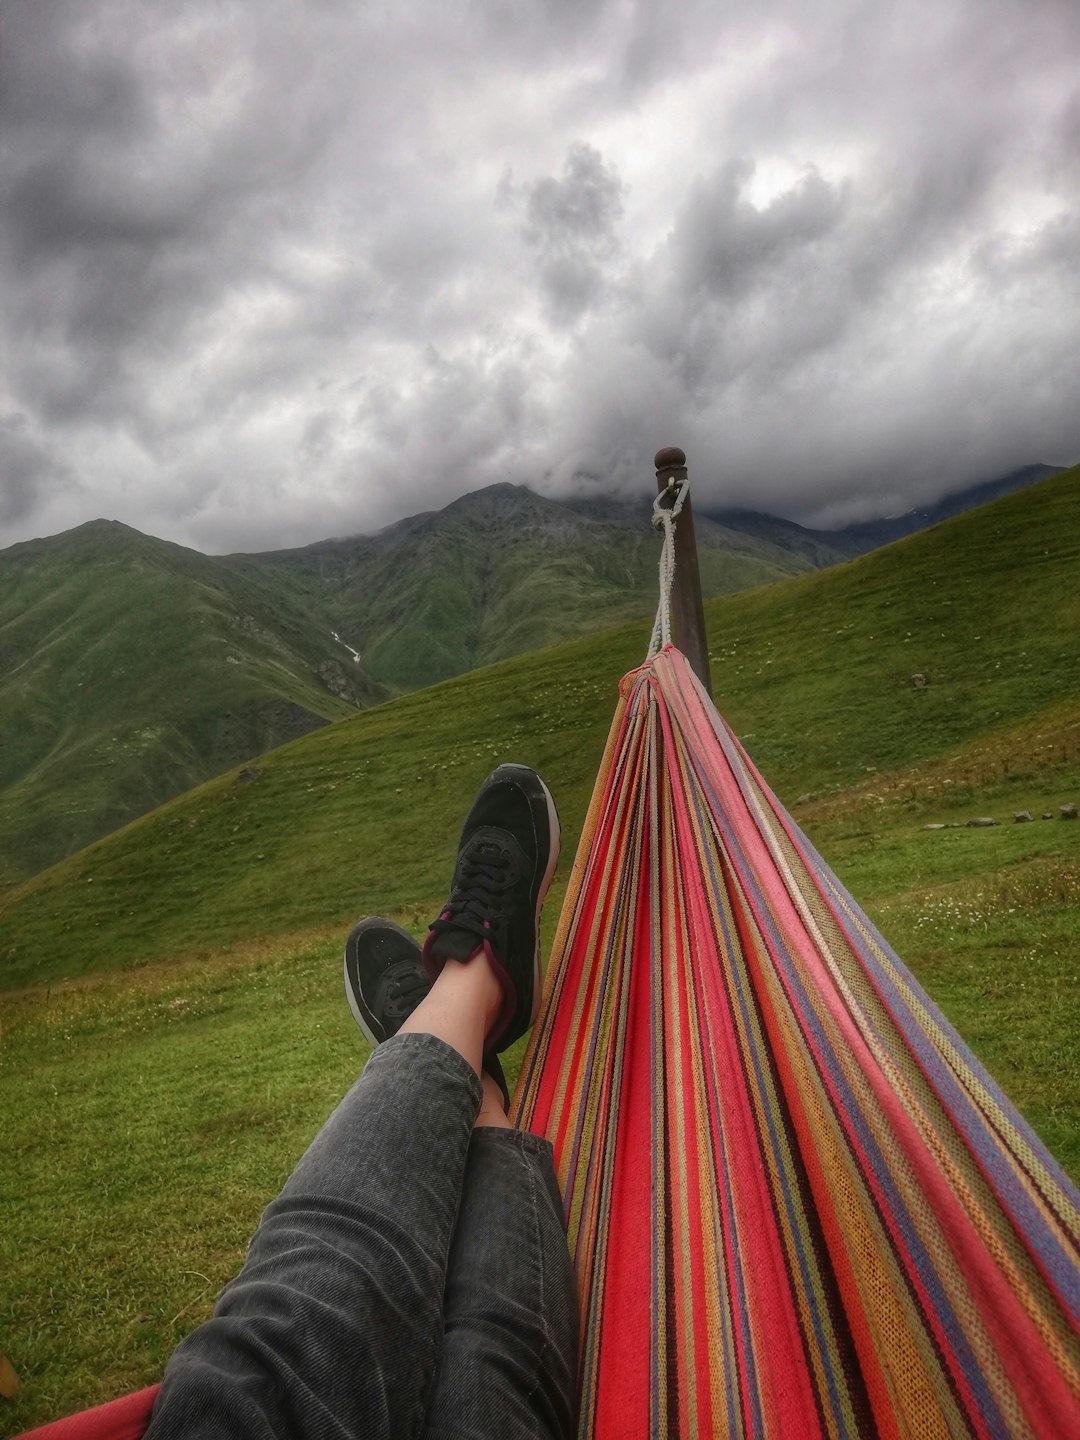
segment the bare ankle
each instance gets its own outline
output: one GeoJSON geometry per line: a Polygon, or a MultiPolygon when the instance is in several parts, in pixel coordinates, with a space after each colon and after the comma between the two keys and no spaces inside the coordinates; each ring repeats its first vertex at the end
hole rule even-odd
{"type": "Polygon", "coordinates": [[[481,1076],[481,1080],[483,1092],[480,1110],[474,1123],[476,1128],[484,1127],[509,1129],[513,1127],[503,1108],[504,1103],[502,1093],[497,1083],[485,1070],[481,1076]]]}
{"type": "Polygon", "coordinates": [[[434,988],[440,987],[467,990],[473,994],[477,1005],[484,1017],[485,1033],[489,1032],[501,1010],[503,999],[502,985],[482,950],[478,950],[465,962],[447,959],[434,988]]]}
{"type": "Polygon", "coordinates": [[[460,961],[450,958],[427,994],[400,1027],[399,1033],[431,1033],[455,1049],[479,1075],[481,1071],[486,1039],[501,1006],[501,988],[497,978],[485,960],[460,961]]]}

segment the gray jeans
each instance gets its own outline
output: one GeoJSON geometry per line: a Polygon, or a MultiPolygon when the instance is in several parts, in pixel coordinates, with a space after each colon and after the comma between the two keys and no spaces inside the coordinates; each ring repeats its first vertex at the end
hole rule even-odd
{"type": "Polygon", "coordinates": [[[563,1437],[573,1432],[578,1309],[549,1142],[524,1132],[473,1126],[482,1095],[479,1080],[461,1055],[432,1035],[407,1033],[382,1044],[263,1215],[241,1274],[223,1290],[211,1319],[181,1342],[168,1364],[147,1437],[274,1437],[291,1440],[356,1437],[563,1437]]]}

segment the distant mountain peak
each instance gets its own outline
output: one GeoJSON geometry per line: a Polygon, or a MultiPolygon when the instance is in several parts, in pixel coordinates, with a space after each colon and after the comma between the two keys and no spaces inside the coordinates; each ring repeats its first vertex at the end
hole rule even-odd
{"type": "Polygon", "coordinates": [[[152,543],[157,537],[150,536],[119,520],[102,517],[98,517],[61,533],[53,538],[59,540],[66,538],[82,538],[98,536],[119,537],[123,536],[134,537],[152,543]]]}
{"type": "Polygon", "coordinates": [[[499,495],[512,496],[523,492],[531,495],[535,493],[528,486],[508,481],[497,481],[461,496],[459,499],[466,499],[472,496],[495,496],[499,495]]]}
{"type": "Polygon", "coordinates": [[[501,481],[465,493],[450,502],[438,513],[457,512],[473,509],[487,509],[505,505],[535,504],[542,505],[550,503],[527,486],[501,481]]]}

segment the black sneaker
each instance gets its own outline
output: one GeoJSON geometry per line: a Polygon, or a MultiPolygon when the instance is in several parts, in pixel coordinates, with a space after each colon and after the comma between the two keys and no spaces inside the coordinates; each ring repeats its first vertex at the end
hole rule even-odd
{"type": "Polygon", "coordinates": [[[369,917],[356,925],[347,938],[344,954],[344,976],[346,996],[355,1019],[372,1045],[377,1045],[394,1035],[430,990],[432,983],[421,963],[421,950],[417,941],[402,928],[380,917],[369,917]]]}
{"type": "Polygon", "coordinates": [[[558,858],[560,827],[553,799],[540,777],[528,767],[511,764],[500,766],[482,783],[462,830],[449,899],[431,926],[422,952],[426,973],[434,980],[447,957],[465,961],[482,948],[503,985],[503,1006],[487,1039],[488,1052],[507,1048],[533,1024],[539,1007],[541,987],[539,915],[558,858]]]}
{"type": "MultiPolygon", "coordinates": [[[[347,937],[344,955],[344,977],[346,994],[353,1016],[372,1045],[377,1045],[394,1035],[431,989],[432,984],[421,963],[421,948],[418,942],[402,928],[380,917],[371,917],[360,922],[347,937]]],[[[496,1082],[502,1094],[505,1112],[509,1111],[509,1093],[503,1070],[497,1056],[493,1054],[484,1058],[484,1068],[496,1082]]]]}

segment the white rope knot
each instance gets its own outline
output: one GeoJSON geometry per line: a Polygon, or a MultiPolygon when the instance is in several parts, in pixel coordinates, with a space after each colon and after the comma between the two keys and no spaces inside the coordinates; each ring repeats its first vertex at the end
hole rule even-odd
{"type": "Polygon", "coordinates": [[[658,493],[653,505],[652,525],[663,532],[663,542],[659,564],[659,603],[645,663],[654,657],[662,647],[671,643],[671,627],[670,612],[675,570],[675,554],[674,543],[675,523],[688,492],[689,481],[685,478],[677,482],[671,481],[665,490],[658,493]],[[674,488],[675,493],[673,502],[669,507],[661,503],[674,488]]]}

